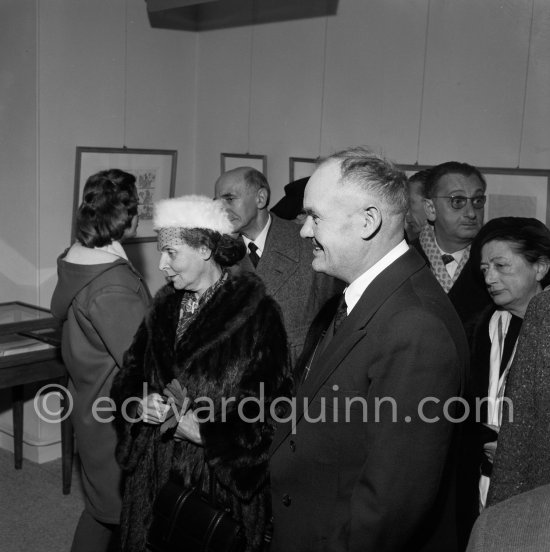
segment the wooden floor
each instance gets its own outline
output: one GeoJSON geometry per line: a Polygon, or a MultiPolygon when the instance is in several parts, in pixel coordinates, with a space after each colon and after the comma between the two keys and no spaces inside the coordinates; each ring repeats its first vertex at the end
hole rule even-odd
{"type": "Polygon", "coordinates": [[[73,533],[83,508],[82,492],[79,477],[79,469],[76,461],[73,471],[71,495],[62,495],[61,459],[39,465],[24,459],[22,470],[14,470],[12,453],[0,448],[0,552],[69,552],[73,533]]]}

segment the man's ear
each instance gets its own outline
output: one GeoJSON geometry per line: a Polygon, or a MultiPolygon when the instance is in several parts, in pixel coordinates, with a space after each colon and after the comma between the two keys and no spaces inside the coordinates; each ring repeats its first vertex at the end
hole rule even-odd
{"type": "Polygon", "coordinates": [[[424,198],[423,201],[424,210],[428,221],[433,222],[436,220],[436,212],[434,204],[432,199],[424,198]]]}
{"type": "Polygon", "coordinates": [[[362,210],[363,220],[363,224],[361,230],[361,239],[367,240],[373,237],[378,231],[381,226],[382,222],[382,217],[381,212],[376,206],[371,206],[366,208],[362,210]]]}
{"type": "Polygon", "coordinates": [[[263,188],[259,188],[257,192],[256,193],[256,202],[257,206],[259,209],[263,209],[267,206],[268,198],[268,193],[267,189],[263,188]]]}

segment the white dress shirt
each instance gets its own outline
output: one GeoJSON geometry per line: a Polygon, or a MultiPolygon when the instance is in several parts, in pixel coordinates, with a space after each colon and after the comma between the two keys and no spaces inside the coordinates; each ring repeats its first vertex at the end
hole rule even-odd
{"type": "Polygon", "coordinates": [[[248,244],[252,242],[257,246],[256,254],[261,257],[265,248],[265,244],[268,233],[272,220],[269,214],[268,219],[266,224],[260,233],[255,240],[251,240],[243,235],[242,237],[248,251],[248,244]]]}
{"type": "Polygon", "coordinates": [[[366,289],[377,276],[384,270],[409,250],[409,246],[404,239],[398,245],[391,250],[374,265],[356,279],[346,288],[344,292],[347,309],[348,316],[363,294],[366,289]]]}
{"type": "Polygon", "coordinates": [[[439,248],[441,255],[445,254],[450,255],[454,258],[454,261],[449,263],[445,264],[445,267],[450,277],[453,278],[456,272],[458,265],[461,260],[466,248],[460,250],[453,253],[448,253],[444,251],[439,245],[436,240],[437,247],[439,248]]]}

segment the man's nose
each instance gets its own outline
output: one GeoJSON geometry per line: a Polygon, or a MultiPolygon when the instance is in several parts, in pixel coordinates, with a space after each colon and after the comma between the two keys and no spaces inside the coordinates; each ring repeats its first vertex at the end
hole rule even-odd
{"type": "Polygon", "coordinates": [[[312,223],[312,217],[308,215],[305,220],[300,230],[300,236],[303,238],[309,238],[313,237],[313,234],[311,229],[312,223]]]}
{"type": "Polygon", "coordinates": [[[475,218],[476,216],[476,211],[473,206],[472,201],[468,199],[463,209],[464,214],[469,218],[475,218]]]}

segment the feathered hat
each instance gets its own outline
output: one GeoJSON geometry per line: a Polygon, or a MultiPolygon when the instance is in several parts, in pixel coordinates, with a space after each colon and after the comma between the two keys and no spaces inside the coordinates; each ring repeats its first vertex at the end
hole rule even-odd
{"type": "Polygon", "coordinates": [[[223,234],[231,233],[233,229],[221,202],[202,195],[186,195],[177,198],[165,199],[156,202],[154,207],[153,228],[158,231],[165,228],[203,228],[213,230],[223,234]]]}
{"type": "Polygon", "coordinates": [[[186,243],[181,234],[181,229],[201,228],[216,231],[222,234],[232,233],[232,226],[221,202],[212,199],[206,196],[194,195],[188,195],[175,198],[160,200],[154,205],[153,227],[158,233],[157,247],[161,250],[167,245],[176,245],[186,243]]]}

